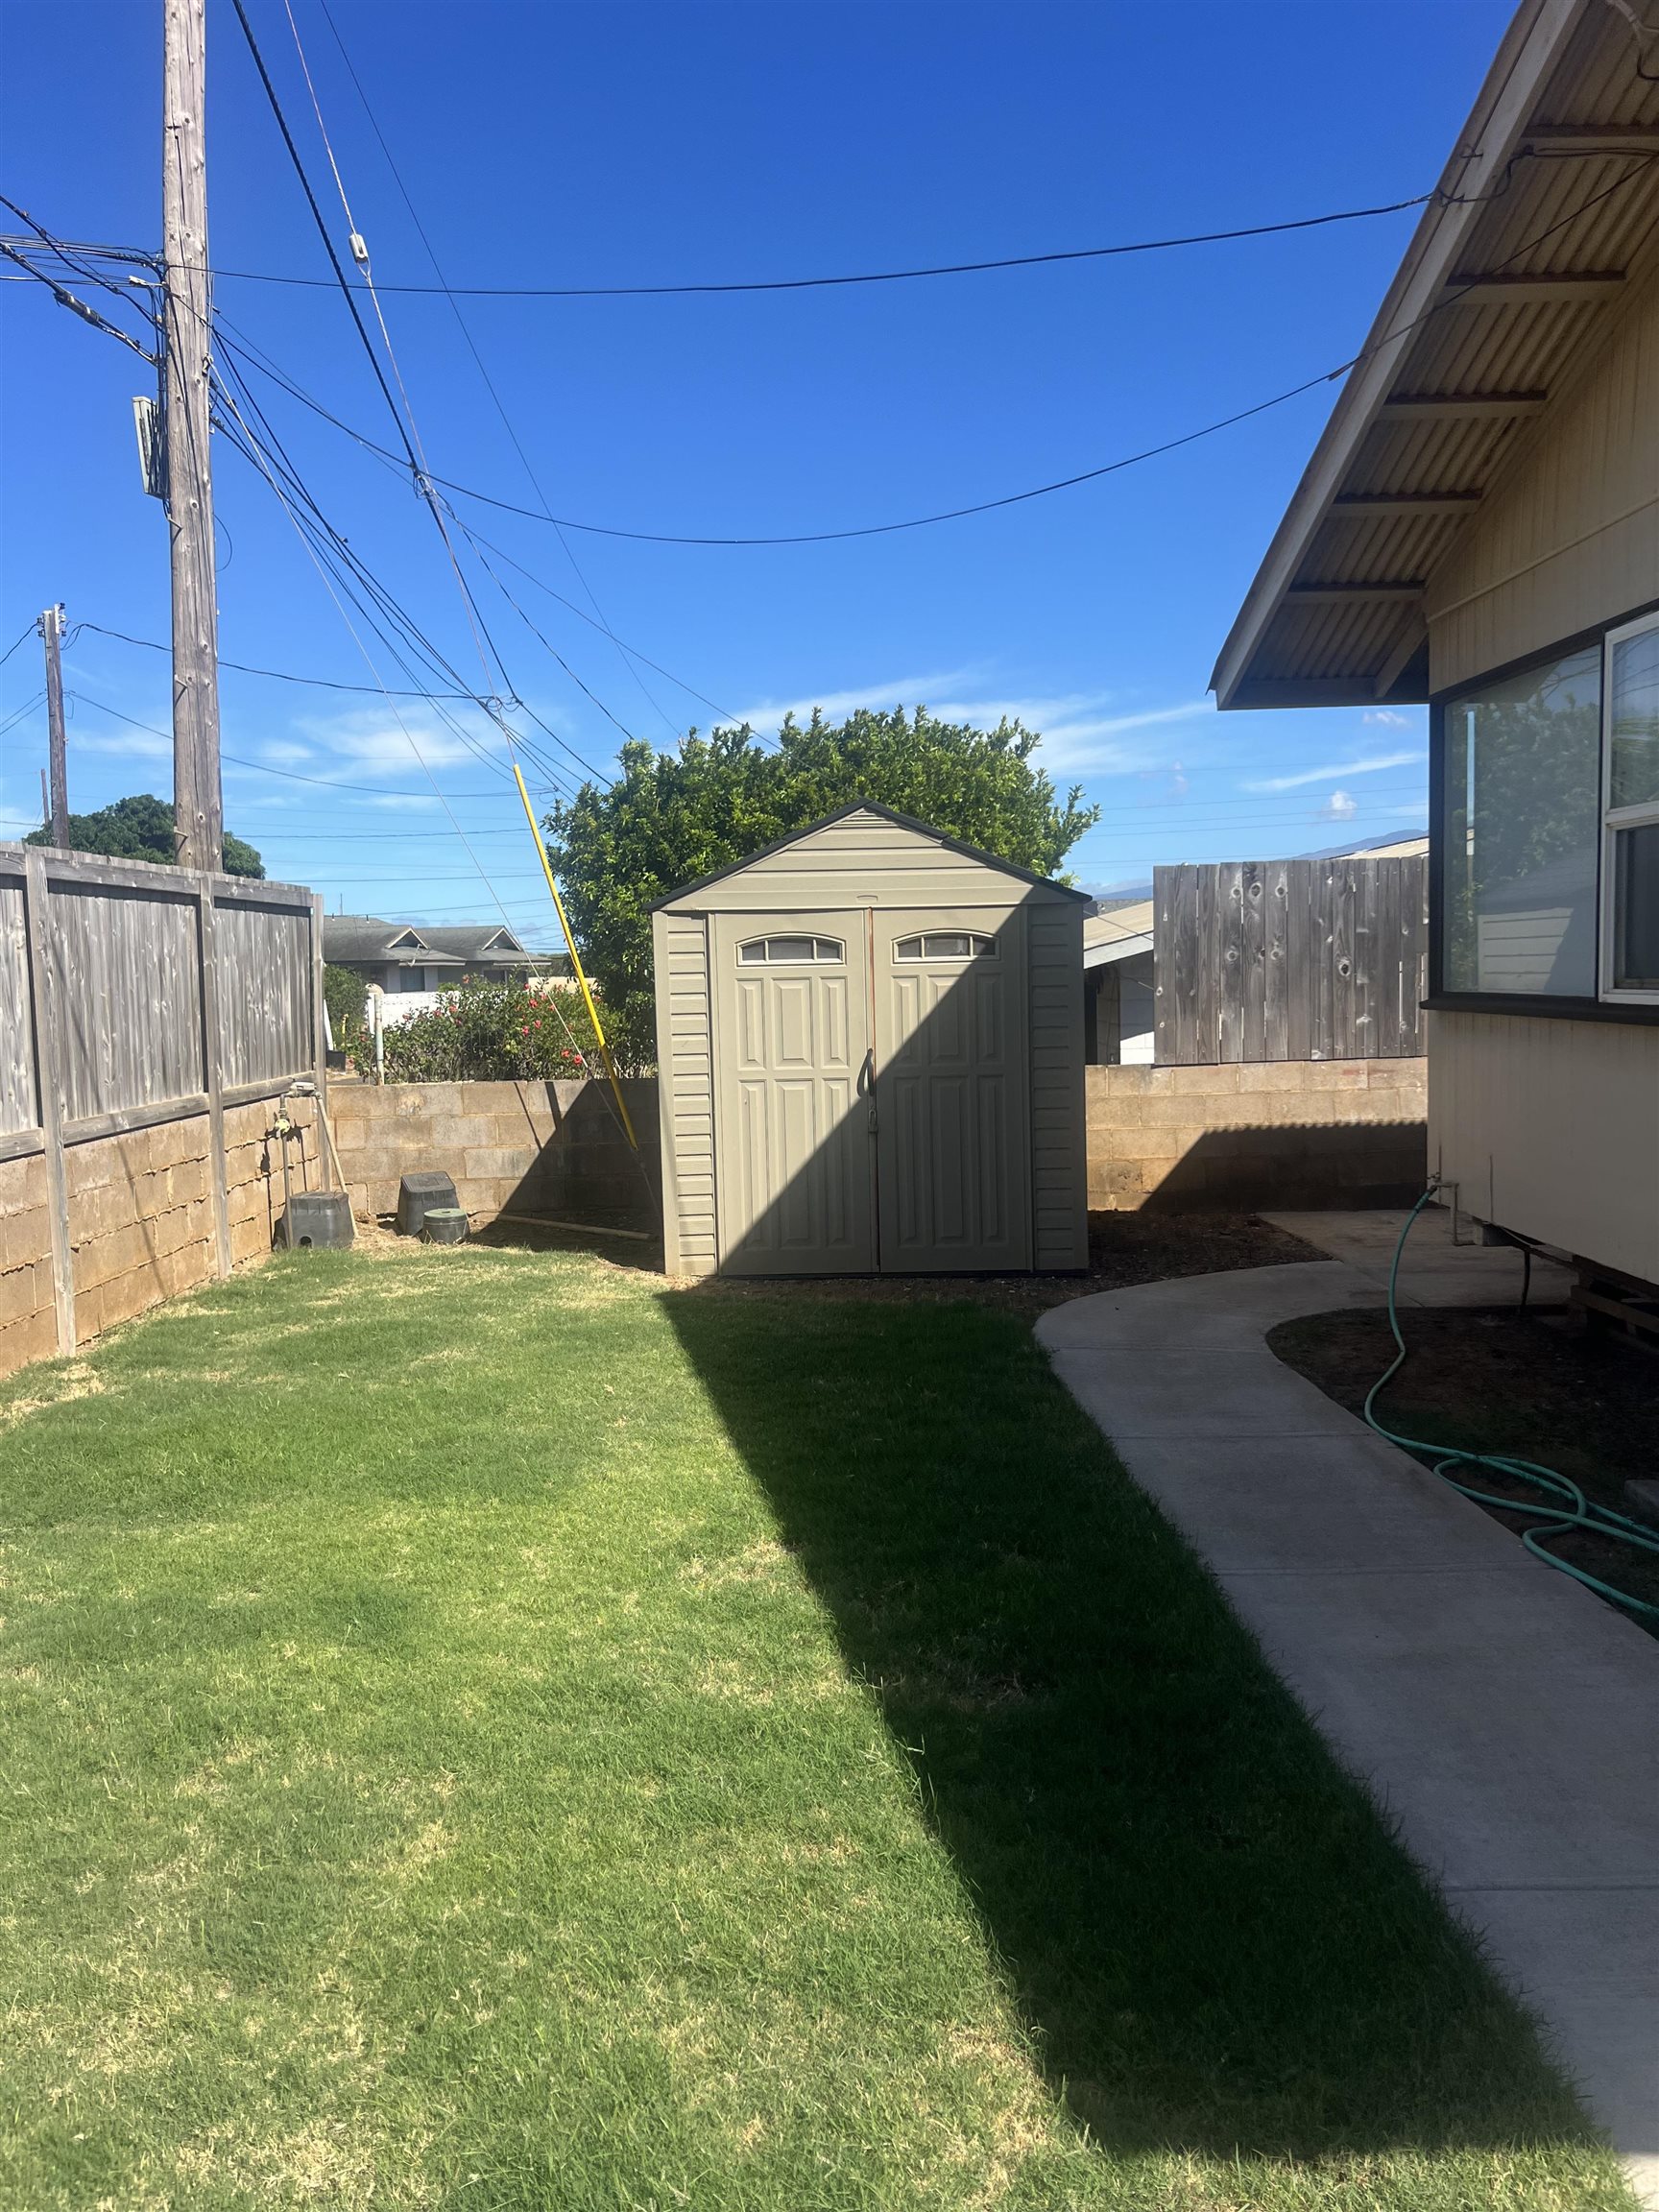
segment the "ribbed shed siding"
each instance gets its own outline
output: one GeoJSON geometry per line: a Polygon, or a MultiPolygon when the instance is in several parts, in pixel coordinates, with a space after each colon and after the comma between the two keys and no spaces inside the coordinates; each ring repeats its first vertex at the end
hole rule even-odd
{"type": "Polygon", "coordinates": [[[716,1228],[712,1045],[707,928],[702,917],[658,914],[653,921],[660,1078],[665,1266],[668,1273],[696,1276],[714,1273],[718,1261],[716,1228]]]}
{"type": "Polygon", "coordinates": [[[1028,1047],[1030,1056],[1031,1183],[1033,1216],[1033,1266],[1041,1272],[1080,1268],[1087,1264],[1086,1174],[1083,1021],[1082,906],[1036,902],[1026,908],[1029,973],[1028,1047]]]}

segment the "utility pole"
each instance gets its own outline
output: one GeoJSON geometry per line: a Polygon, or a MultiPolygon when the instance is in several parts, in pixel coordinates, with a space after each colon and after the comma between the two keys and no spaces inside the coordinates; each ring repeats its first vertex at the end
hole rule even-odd
{"type": "Polygon", "coordinates": [[[210,327],[204,131],[205,0],[164,0],[163,207],[163,345],[168,507],[171,541],[175,824],[179,865],[216,872],[222,868],[223,827],[220,773],[214,526],[209,450],[209,349],[210,327]]]}
{"type": "Polygon", "coordinates": [[[67,851],[69,844],[65,737],[60,661],[60,643],[63,611],[60,603],[42,611],[37,627],[44,643],[49,740],[49,816],[53,846],[67,851]]]}

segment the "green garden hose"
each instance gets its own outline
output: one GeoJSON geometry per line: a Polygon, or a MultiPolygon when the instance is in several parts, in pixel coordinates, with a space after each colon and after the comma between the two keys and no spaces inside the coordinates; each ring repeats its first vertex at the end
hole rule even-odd
{"type": "Polygon", "coordinates": [[[1397,1279],[1408,1234],[1425,1207],[1435,1197],[1437,1186],[1432,1183],[1413,1206],[1397,1241],[1388,1285],[1388,1322],[1397,1349],[1394,1359],[1366,1395],[1362,1416],[1374,1431],[1388,1441],[1430,1459],[1434,1473],[1475,1503],[1527,1516],[1542,1526],[1524,1528],[1520,1541],[1537,1557],[1607,1599],[1639,1613],[1659,1619],[1659,1606],[1615,1587],[1551,1552],[1549,1539],[1576,1527],[1659,1555],[1659,1531],[1586,1499],[1578,1485],[1555,1470],[1522,1458],[1458,1450],[1398,1433],[1383,1425],[1374,1411],[1375,1401],[1403,1366],[1407,1356],[1397,1311],[1397,1279]],[[1458,1479],[1449,1470],[1487,1468],[1536,1488],[1555,1503],[1498,1498],[1458,1479]]]}

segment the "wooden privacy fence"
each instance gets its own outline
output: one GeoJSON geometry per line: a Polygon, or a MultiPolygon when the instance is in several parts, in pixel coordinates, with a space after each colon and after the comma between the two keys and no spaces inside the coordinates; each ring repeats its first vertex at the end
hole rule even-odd
{"type": "Polygon", "coordinates": [[[1421,1002],[1427,990],[1427,859],[1422,855],[1160,867],[1154,873],[1155,1054],[1158,1063],[1185,1065],[1416,1057],[1422,1053],[1421,1002]]]}
{"type": "MultiPolygon", "coordinates": [[[[180,1204],[168,1174],[186,1158],[205,1164],[190,1234],[204,1249],[204,1271],[227,1274],[249,1241],[234,1235],[227,1167],[227,1118],[321,1070],[321,900],[303,888],[0,844],[0,1165],[42,1157],[60,1351],[105,1321],[91,1310],[77,1329],[77,1298],[94,1287],[76,1255],[101,1236],[138,1235],[162,1295],[186,1270],[156,1267],[156,1209],[180,1204]],[[127,1146],[114,1172],[134,1189],[110,1198],[104,1222],[72,1219],[75,1199],[95,1181],[83,1147],[196,1120],[203,1142],[127,1146]]],[[[236,1145],[246,1148],[245,1115],[235,1129],[236,1145]]]]}

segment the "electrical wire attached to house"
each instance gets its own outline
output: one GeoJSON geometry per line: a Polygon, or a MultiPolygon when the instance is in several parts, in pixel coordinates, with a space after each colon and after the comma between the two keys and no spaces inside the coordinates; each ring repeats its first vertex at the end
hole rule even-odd
{"type": "Polygon", "coordinates": [[[1659,1531],[1586,1498],[1579,1485],[1553,1468],[1514,1456],[1461,1450],[1402,1434],[1386,1427],[1375,1413],[1376,1400],[1406,1364],[1407,1350],[1400,1325],[1397,1303],[1398,1276],[1408,1235],[1424,1209],[1436,1198],[1439,1187],[1436,1179],[1416,1202],[1398,1238],[1389,1276],[1387,1309],[1389,1327],[1397,1348],[1395,1358],[1367,1393],[1362,1411],[1366,1423],[1380,1437],[1430,1461],[1431,1471],[1463,1496],[1483,1506],[1526,1517],[1536,1525],[1522,1530],[1521,1543],[1536,1557],[1608,1599],[1645,1616],[1659,1620],[1659,1606],[1603,1580],[1550,1550],[1551,1541],[1578,1530],[1659,1556],[1659,1531]],[[1497,1496],[1460,1479],[1453,1470],[1472,1471],[1485,1469],[1541,1492],[1539,1501],[1497,1496]]]}

